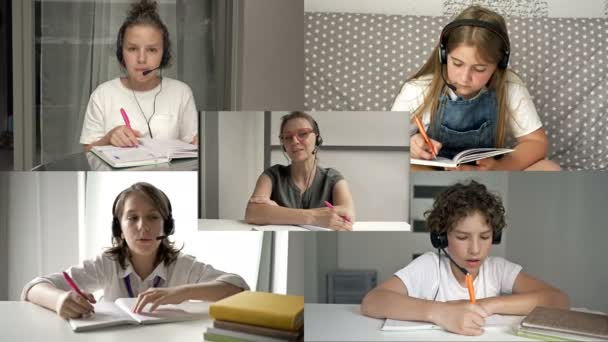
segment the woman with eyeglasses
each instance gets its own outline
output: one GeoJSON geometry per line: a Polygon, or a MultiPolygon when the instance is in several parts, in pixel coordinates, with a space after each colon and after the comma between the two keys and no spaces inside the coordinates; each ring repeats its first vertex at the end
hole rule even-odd
{"type": "Polygon", "coordinates": [[[323,141],[317,123],[309,114],[301,112],[293,112],[282,117],[279,137],[284,154],[292,162],[287,166],[278,164],[266,169],[258,179],[255,188],[247,206],[245,218],[247,223],[260,225],[277,224],[309,225],[322,227],[338,230],[352,230],[355,218],[353,201],[347,182],[337,170],[330,168],[323,168],[318,165],[318,156],[319,148],[323,141]]]}

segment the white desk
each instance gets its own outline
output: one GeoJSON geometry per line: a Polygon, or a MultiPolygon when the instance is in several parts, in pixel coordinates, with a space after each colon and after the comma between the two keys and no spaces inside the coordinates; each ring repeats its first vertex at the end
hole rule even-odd
{"type": "MultiPolygon", "coordinates": [[[[244,220],[202,219],[199,222],[199,231],[237,231],[248,230],[271,231],[310,231],[310,230],[294,225],[273,225],[263,226],[247,224],[244,220]]],[[[400,231],[407,232],[411,231],[410,225],[406,222],[355,222],[353,229],[353,231],[400,231]]]]}
{"type": "Polygon", "coordinates": [[[56,341],[69,342],[73,341],[100,342],[124,342],[177,341],[181,342],[190,341],[203,342],[203,334],[208,326],[212,326],[212,319],[208,318],[200,320],[147,325],[127,325],[112,327],[86,332],[74,333],[67,322],[51,311],[28,302],[0,302],[0,341],[38,341],[47,342],[56,341]]]}
{"type": "Polygon", "coordinates": [[[494,328],[488,329],[482,336],[463,336],[440,330],[411,331],[407,332],[381,331],[384,320],[371,318],[360,314],[360,305],[334,304],[305,304],[305,341],[400,341],[413,340],[417,341],[438,340],[471,341],[471,340],[526,341],[530,340],[517,336],[507,328],[503,329],[494,328]]]}

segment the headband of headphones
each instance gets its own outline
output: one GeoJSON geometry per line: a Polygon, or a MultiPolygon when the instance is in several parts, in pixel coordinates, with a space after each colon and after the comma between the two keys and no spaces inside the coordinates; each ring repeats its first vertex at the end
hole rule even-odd
{"type": "Polygon", "coordinates": [[[506,69],[508,65],[510,53],[510,42],[507,34],[497,25],[490,22],[476,19],[459,19],[453,21],[444,27],[440,36],[439,55],[439,59],[442,64],[447,64],[447,45],[450,32],[456,28],[464,26],[471,26],[480,27],[491,31],[503,40],[505,48],[503,56],[497,64],[498,68],[502,69],[506,69]]]}
{"type": "MultiPolygon", "coordinates": [[[[167,218],[164,220],[163,231],[164,236],[166,237],[173,234],[175,229],[174,220],[172,216],[172,210],[171,203],[168,197],[161,189],[157,189],[164,198],[166,200],[168,212],[167,218]]],[[[112,232],[113,236],[117,238],[121,236],[122,230],[120,219],[116,215],[116,207],[120,198],[121,198],[126,191],[135,192],[130,188],[124,190],[116,197],[112,207],[112,213],[113,217],[112,224],[112,232]]]]}

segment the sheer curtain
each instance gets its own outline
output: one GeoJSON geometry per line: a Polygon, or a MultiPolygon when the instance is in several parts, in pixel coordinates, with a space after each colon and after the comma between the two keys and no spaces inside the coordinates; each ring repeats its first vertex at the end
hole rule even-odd
{"type": "MultiPolygon", "coordinates": [[[[100,84],[123,74],[115,57],[116,36],[132,1],[100,0],[60,1],[52,0],[36,0],[36,79],[38,119],[38,136],[39,160],[43,164],[82,150],[79,139],[86,108],[91,92],[100,84]]],[[[218,0],[159,0],[160,16],[169,30],[172,43],[173,62],[171,67],[163,71],[163,75],[184,81],[192,88],[198,108],[214,107],[217,99],[213,44],[215,31],[220,23],[215,16],[218,0]]]]}

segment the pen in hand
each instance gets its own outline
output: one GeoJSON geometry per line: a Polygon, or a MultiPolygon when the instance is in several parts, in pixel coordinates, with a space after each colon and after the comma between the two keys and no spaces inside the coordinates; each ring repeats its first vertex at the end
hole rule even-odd
{"type": "Polygon", "coordinates": [[[78,287],[71,277],[64,271],[63,276],[65,280],[69,287],[79,295],[83,297],[86,300],[92,303],[96,303],[96,301],[93,297],[93,300],[90,300],[78,287]]]}
{"type": "Polygon", "coordinates": [[[472,277],[470,273],[467,273],[465,277],[465,279],[469,295],[470,299],[470,301],[472,304],[476,304],[475,292],[474,289],[473,285],[473,281],[472,277]]]}
{"type": "MultiPolygon", "coordinates": [[[[132,128],[130,124],[130,121],[126,112],[123,108],[120,108],[120,112],[122,116],[124,122],[127,127],[131,132],[135,137],[135,133],[132,128]]],[[[137,148],[137,145],[136,146],[137,148]]]]}
{"type": "MultiPolygon", "coordinates": [[[[324,204],[329,208],[334,209],[334,207],[330,202],[326,201],[324,201],[324,204]]],[[[339,216],[342,218],[347,222],[350,223],[352,223],[350,219],[347,218],[349,217],[343,216],[339,216]]]]}
{"type": "Polygon", "coordinates": [[[420,119],[417,115],[414,115],[414,119],[419,131],[429,148],[434,159],[436,159],[437,153],[435,147],[430,140],[422,123],[420,119]]]}

